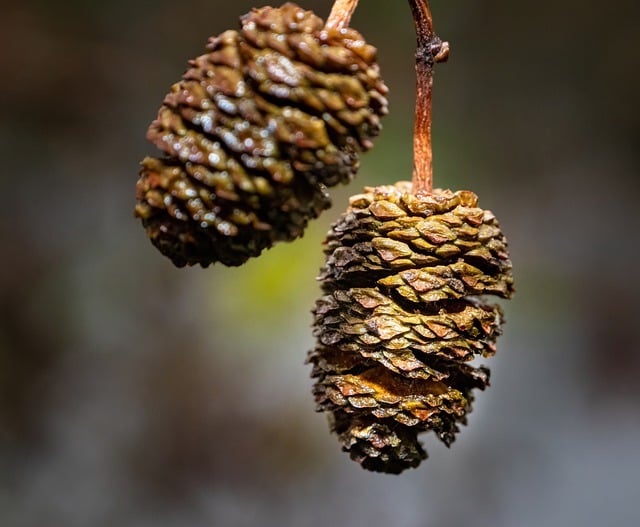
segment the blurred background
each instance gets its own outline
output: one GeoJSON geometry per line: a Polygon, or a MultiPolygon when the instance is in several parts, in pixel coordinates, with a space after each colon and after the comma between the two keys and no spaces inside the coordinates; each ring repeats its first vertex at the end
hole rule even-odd
{"type": "MultiPolygon", "coordinates": [[[[497,356],[489,361],[493,387],[478,396],[468,423],[450,450],[425,434],[430,460],[398,477],[368,473],[351,461],[328,430],[325,416],[315,412],[305,354],[313,346],[310,310],[320,289],[314,278],[322,262],[320,244],[329,225],[363,186],[411,178],[414,32],[407,1],[362,0],[352,24],[379,48],[379,61],[389,87],[391,110],[375,149],[363,157],[361,175],[351,186],[333,190],[334,207],[311,225],[302,241],[278,246],[241,268],[176,269],[150,245],[132,211],[139,160],[156,152],[143,137],[165,93],[185,69],[187,59],[201,54],[207,37],[237,26],[238,17],[255,5],[247,0],[7,1],[0,17],[0,150],[2,187],[7,194],[0,211],[0,519],[2,527],[322,526],[327,525],[419,527],[492,526],[637,526],[640,521],[640,379],[638,244],[639,221],[640,111],[637,94],[640,77],[640,3],[628,0],[605,4],[596,1],[516,2],[505,0],[431,1],[437,33],[452,45],[450,62],[437,68],[434,105],[435,177],[437,186],[473,189],[498,217],[510,240],[518,293],[505,307],[507,322],[497,356]]],[[[326,18],[329,0],[299,2],[326,18]]]]}

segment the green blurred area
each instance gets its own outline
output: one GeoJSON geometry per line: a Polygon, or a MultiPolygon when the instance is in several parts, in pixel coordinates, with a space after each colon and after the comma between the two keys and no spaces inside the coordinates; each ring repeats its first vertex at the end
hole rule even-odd
{"type": "MultiPolygon", "coordinates": [[[[436,186],[475,191],[482,207],[493,209],[510,241],[518,294],[505,308],[507,323],[497,356],[490,361],[493,388],[479,395],[469,422],[450,451],[425,438],[431,458],[418,470],[397,478],[367,474],[342,454],[322,415],[315,414],[305,353],[313,346],[310,310],[320,290],[315,278],[323,261],[321,242],[331,222],[346,208],[348,197],[365,187],[411,178],[415,37],[408,4],[398,1],[362,0],[352,23],[379,49],[380,66],[390,90],[391,112],[373,150],[363,156],[360,175],[351,185],[332,190],[333,204],[296,243],[279,245],[240,268],[176,269],[150,245],[132,211],[139,160],[155,151],[143,138],[164,94],[185,68],[187,59],[202,53],[207,37],[237,25],[238,16],[252,8],[250,1],[10,2],[1,9],[0,152],[4,198],[0,214],[0,526],[109,525],[316,526],[331,522],[372,526],[489,525],[636,526],[637,518],[640,347],[637,333],[638,259],[640,133],[638,3],[468,1],[431,1],[437,33],[452,46],[450,61],[436,69],[433,130],[436,186]]],[[[300,2],[325,17],[330,1],[300,2]]]]}

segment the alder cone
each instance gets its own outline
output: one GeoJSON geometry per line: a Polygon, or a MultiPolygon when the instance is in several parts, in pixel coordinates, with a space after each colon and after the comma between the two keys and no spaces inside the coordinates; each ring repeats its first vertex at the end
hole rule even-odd
{"type": "Polygon", "coordinates": [[[365,43],[363,37],[353,29],[325,29],[322,19],[290,2],[279,8],[263,7],[242,16],[240,31],[230,30],[210,39],[205,54],[191,61],[181,81],[172,86],[146,136],[166,156],[144,158],[137,188],[136,216],[140,217],[152,242],[178,266],[199,264],[205,267],[217,261],[227,265],[239,265],[279,241],[289,241],[301,236],[308,222],[330,206],[327,187],[351,180],[357,174],[359,153],[368,150],[380,129],[380,117],[387,113],[386,87],[380,77],[375,48],[365,43]]]}
{"type": "Polygon", "coordinates": [[[485,389],[489,382],[489,369],[468,364],[474,357],[489,357],[496,352],[496,340],[501,332],[502,312],[497,305],[486,304],[485,295],[509,298],[513,292],[512,267],[507,250],[507,242],[493,213],[478,207],[477,195],[467,191],[436,190],[430,194],[415,196],[408,181],[393,185],[365,189],[365,193],[351,197],[348,211],[332,226],[325,244],[326,263],[320,274],[323,292],[314,309],[316,348],[309,353],[318,411],[329,411],[331,425],[349,455],[369,470],[396,473],[417,465],[427,456],[417,437],[420,432],[431,430],[446,444],[450,446],[471,408],[473,388],[485,389]]]}

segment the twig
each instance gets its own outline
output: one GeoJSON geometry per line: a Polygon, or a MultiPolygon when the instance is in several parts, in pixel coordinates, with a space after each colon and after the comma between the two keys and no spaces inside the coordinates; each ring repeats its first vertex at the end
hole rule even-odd
{"type": "Polygon", "coordinates": [[[414,20],[417,41],[416,58],[416,102],[414,132],[414,166],[412,184],[414,194],[427,193],[433,192],[432,141],[431,133],[432,113],[433,66],[437,62],[442,62],[448,60],[449,46],[447,42],[443,42],[434,34],[431,14],[427,0],[409,0],[414,20]]]}
{"type": "Polygon", "coordinates": [[[325,24],[325,29],[340,29],[348,27],[352,16],[358,4],[359,0],[335,0],[335,1],[330,14],[325,24]]]}

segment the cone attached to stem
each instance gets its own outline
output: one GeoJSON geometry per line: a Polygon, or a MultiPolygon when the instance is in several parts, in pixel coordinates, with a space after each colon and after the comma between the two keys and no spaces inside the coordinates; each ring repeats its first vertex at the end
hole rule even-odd
{"type": "Polygon", "coordinates": [[[348,210],[333,224],[325,242],[326,262],[320,273],[323,294],[314,308],[314,333],[318,342],[308,356],[315,382],[313,391],[319,411],[326,411],[344,449],[366,469],[394,474],[417,465],[427,456],[418,439],[418,434],[431,429],[442,442],[450,446],[471,408],[474,388],[484,389],[489,384],[489,369],[469,364],[475,357],[489,357],[496,352],[496,340],[501,332],[502,313],[499,307],[486,302],[487,295],[508,298],[513,294],[512,268],[505,238],[493,213],[479,207],[477,196],[469,191],[432,190],[431,168],[431,100],[433,63],[446,59],[449,46],[433,35],[427,2],[410,0],[416,22],[418,45],[416,68],[418,74],[413,181],[371,188],[351,198],[348,210]]]}

